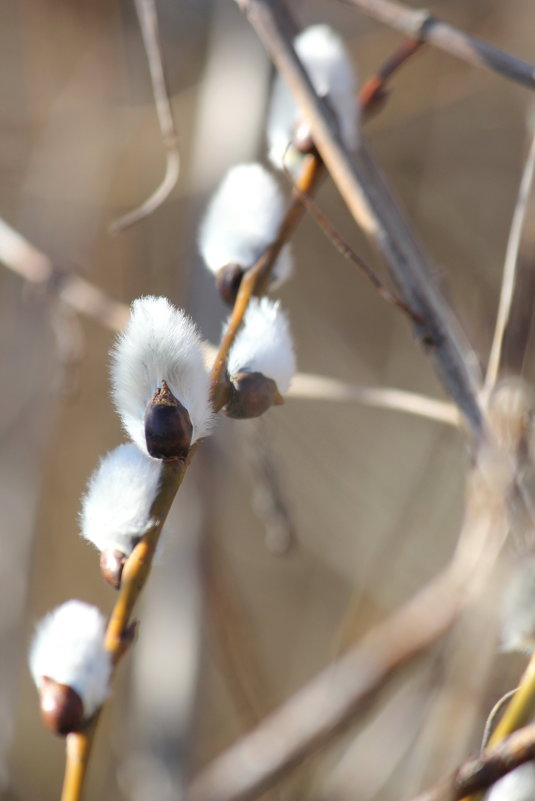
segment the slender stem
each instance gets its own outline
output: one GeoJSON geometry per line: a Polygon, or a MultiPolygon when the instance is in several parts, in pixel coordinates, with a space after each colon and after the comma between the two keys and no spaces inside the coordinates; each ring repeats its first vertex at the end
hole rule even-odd
{"type": "Polygon", "coordinates": [[[488,398],[497,380],[501,359],[504,336],[509,322],[516,281],[518,258],[524,224],[529,203],[535,165],[535,126],[531,123],[528,154],[525,162],[514,212],[506,251],[499,304],[493,340],[489,357],[484,387],[484,399],[488,398]]]}
{"type": "Polygon", "coordinates": [[[402,296],[413,311],[425,321],[425,326],[416,327],[416,332],[429,351],[444,385],[461,410],[475,440],[480,437],[482,425],[482,414],[478,398],[480,377],[469,346],[461,332],[458,324],[433,279],[430,264],[415,239],[392,196],[383,176],[363,140],[354,158],[350,157],[333,126],[329,110],[317,96],[292,46],[296,28],[282,0],[238,0],[281,74],[285,79],[309,125],[316,147],[354,218],[384,257],[402,296]]]}
{"type": "Polygon", "coordinates": [[[165,201],[177,183],[180,170],[180,155],[178,147],[178,138],[174,123],[165,77],[161,49],[156,9],[154,0],[135,0],[135,4],[149,66],[154,100],[162,139],[166,155],[166,167],[163,179],[154,192],[138,207],[115,221],[110,228],[115,231],[124,230],[152,213],[165,201]]]}
{"type": "Polygon", "coordinates": [[[531,89],[535,89],[535,67],[477,38],[471,36],[435,18],[426,10],[410,8],[394,0],[339,0],[345,4],[355,6],[364,13],[383,23],[392,27],[407,35],[420,39],[474,66],[494,72],[531,89]]]}

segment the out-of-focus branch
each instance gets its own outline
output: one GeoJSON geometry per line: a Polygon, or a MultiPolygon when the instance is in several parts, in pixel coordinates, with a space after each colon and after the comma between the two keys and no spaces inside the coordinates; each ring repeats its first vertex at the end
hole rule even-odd
{"type": "Polygon", "coordinates": [[[457,408],[454,404],[395,388],[385,387],[374,387],[355,384],[324,376],[302,373],[298,373],[293,380],[287,396],[299,399],[313,399],[343,402],[356,402],[368,406],[402,412],[427,418],[450,425],[458,427],[460,420],[457,408]]]}
{"type": "Polygon", "coordinates": [[[349,722],[364,712],[392,677],[426,651],[451,629],[467,602],[481,591],[497,556],[507,529],[507,494],[510,489],[510,473],[498,488],[492,479],[496,471],[492,467],[495,454],[485,447],[470,480],[465,518],[455,556],[449,566],[402,607],[367,634],[360,644],[335,661],[269,716],[255,729],[208,765],[186,790],[184,801],[249,801],[279,780],[307,756],[331,739],[349,722]]]}
{"type": "Polygon", "coordinates": [[[165,201],[177,183],[180,170],[180,155],[178,147],[178,138],[173,119],[170,101],[166,85],[155,4],[153,0],[135,0],[135,4],[150,72],[154,101],[166,157],[166,167],[163,179],[154,192],[138,207],[115,221],[110,228],[115,231],[124,230],[152,213],[165,201]]]}
{"type": "Polygon", "coordinates": [[[485,69],[500,74],[504,77],[521,84],[531,89],[535,89],[535,67],[481,40],[471,36],[436,18],[424,9],[413,9],[393,0],[339,0],[345,4],[354,6],[371,17],[398,30],[406,35],[422,40],[473,66],[485,69]]]}
{"type": "Polygon", "coordinates": [[[114,331],[121,330],[127,321],[130,313],[128,306],[115,300],[102,290],[79,276],[58,270],[47,256],[35,247],[4,221],[0,219],[0,262],[30,283],[44,285],[59,298],[76,311],[97,320],[100,324],[114,331]]]}
{"type": "Polygon", "coordinates": [[[416,242],[388,189],[383,176],[363,141],[352,161],[340,138],[328,107],[317,96],[292,46],[296,28],[282,0],[237,0],[269,52],[277,68],[293,93],[310,127],[315,144],[326,166],[355,219],[385,258],[398,288],[405,301],[425,323],[415,330],[429,349],[437,369],[448,391],[461,410],[475,439],[480,438],[482,418],[478,397],[480,377],[471,355],[471,350],[448,306],[434,283],[429,263],[416,242]]]}
{"type": "Polygon", "coordinates": [[[528,154],[525,162],[514,212],[506,251],[499,304],[493,340],[490,352],[484,387],[484,398],[488,397],[497,380],[500,366],[504,338],[510,317],[516,281],[519,251],[522,239],[522,233],[529,203],[535,165],[535,120],[529,119],[529,137],[528,154]]]}
{"type": "Polygon", "coordinates": [[[506,774],[528,761],[535,758],[535,724],[531,724],[519,730],[497,745],[484,751],[478,756],[467,761],[450,776],[444,779],[428,791],[418,796],[414,801],[457,801],[470,793],[481,792],[487,789],[506,774]]]}

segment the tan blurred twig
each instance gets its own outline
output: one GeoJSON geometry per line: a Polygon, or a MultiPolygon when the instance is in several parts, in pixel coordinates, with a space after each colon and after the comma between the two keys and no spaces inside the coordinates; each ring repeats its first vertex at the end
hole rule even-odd
{"type": "Polygon", "coordinates": [[[471,350],[449,308],[435,285],[429,263],[415,240],[391,195],[380,170],[363,141],[352,161],[341,141],[325,103],[318,98],[292,46],[296,28],[282,0],[237,0],[271,56],[280,74],[284,77],[308,123],[316,146],[329,172],[357,222],[386,259],[395,282],[405,302],[426,324],[415,328],[424,344],[429,347],[438,372],[449,393],[464,415],[474,439],[479,439],[482,423],[481,407],[478,400],[480,376],[471,354],[471,350]]]}
{"type": "Polygon", "coordinates": [[[481,40],[471,36],[436,18],[426,9],[413,9],[393,0],[338,0],[346,4],[354,6],[375,19],[398,30],[406,35],[422,40],[473,66],[496,72],[504,77],[521,84],[531,89],[535,89],[535,67],[481,40]]]}
{"type": "Polygon", "coordinates": [[[531,724],[514,733],[497,745],[484,751],[476,757],[468,760],[450,776],[443,779],[434,787],[418,796],[414,801],[457,801],[470,793],[481,792],[487,789],[506,774],[528,761],[535,758],[535,724],[531,724]]]}
{"type": "Polygon", "coordinates": [[[154,192],[137,208],[114,221],[111,226],[112,231],[123,230],[135,224],[155,211],[168,197],[176,185],[180,170],[180,155],[178,147],[178,139],[166,84],[155,4],[154,0],[135,0],[135,4],[150,72],[154,101],[166,157],[166,167],[163,179],[154,192]]]}
{"type": "Polygon", "coordinates": [[[431,419],[435,421],[458,427],[460,420],[458,409],[454,404],[403,390],[389,387],[373,387],[355,384],[324,376],[302,373],[298,373],[293,380],[287,396],[299,399],[313,399],[346,402],[357,402],[367,406],[398,411],[431,419]]]}
{"type": "Polygon", "coordinates": [[[528,152],[524,166],[515,207],[505,256],[500,297],[494,334],[487,367],[483,395],[486,401],[497,380],[500,366],[504,336],[509,322],[516,281],[519,251],[522,239],[523,228],[529,203],[535,165],[535,122],[530,116],[529,123],[529,131],[528,152]]]}
{"type": "Polygon", "coordinates": [[[59,271],[52,263],[50,259],[4,221],[0,218],[0,262],[32,284],[45,285],[49,291],[76,311],[95,319],[103,326],[114,331],[122,329],[129,317],[129,308],[111,297],[101,289],[75,274],[59,271]]]}

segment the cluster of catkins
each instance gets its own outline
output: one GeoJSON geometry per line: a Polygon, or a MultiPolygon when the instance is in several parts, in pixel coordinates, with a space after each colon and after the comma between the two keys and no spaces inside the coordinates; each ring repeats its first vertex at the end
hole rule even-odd
{"type": "MultiPolygon", "coordinates": [[[[159,488],[163,460],[186,460],[192,446],[210,432],[213,423],[212,390],[203,358],[201,342],[194,323],[165,298],[149,296],[134,300],[128,325],[111,352],[112,396],[129,440],[106,455],[90,479],[80,515],[81,534],[100,551],[103,576],[116,588],[120,588],[122,567],[136,545],[156,522],[151,513],[159,488]]],[[[39,625],[30,653],[30,668],[39,692],[43,718],[49,727],[61,735],[78,729],[98,710],[107,695],[113,665],[105,646],[106,619],[97,608],[73,599],[50,613],[39,625]]],[[[233,304],[243,275],[275,240],[284,212],[284,199],[273,177],[259,164],[244,164],[231,169],[211,201],[200,229],[199,248],[206,265],[214,273],[223,299],[233,304]]],[[[278,303],[264,297],[251,299],[241,327],[230,350],[226,364],[224,413],[235,418],[256,417],[283,400],[296,366],[288,322],[278,303]]],[[[329,28],[315,25],[296,38],[295,46],[319,95],[327,97],[338,120],[341,135],[350,149],[356,145],[357,107],[353,74],[342,44],[329,28]]],[[[275,84],[268,125],[269,158],[276,167],[296,164],[313,146],[286,86],[278,79],[275,84]]],[[[292,258],[287,245],[274,265],[270,289],[284,281],[292,271],[292,258]]]]}

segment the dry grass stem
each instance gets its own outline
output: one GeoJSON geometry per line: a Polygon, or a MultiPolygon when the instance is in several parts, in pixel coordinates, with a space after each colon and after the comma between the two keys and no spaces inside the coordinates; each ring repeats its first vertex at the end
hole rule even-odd
{"type": "Polygon", "coordinates": [[[317,96],[292,46],[296,28],[281,0],[240,0],[240,4],[291,90],[311,129],[313,138],[325,165],[355,219],[386,259],[396,285],[407,305],[426,322],[417,328],[417,333],[430,350],[439,374],[449,393],[460,408],[475,440],[480,437],[482,423],[481,410],[478,399],[480,377],[469,347],[450,309],[440,294],[433,280],[430,265],[415,240],[391,195],[381,172],[363,141],[354,159],[350,157],[340,140],[327,107],[317,96]]]}
{"type": "Polygon", "coordinates": [[[406,35],[422,40],[473,66],[491,71],[531,89],[535,89],[535,67],[481,40],[471,36],[437,19],[424,9],[413,9],[392,0],[339,0],[345,4],[355,6],[364,13],[385,24],[398,30],[406,35]]]}
{"type": "Polygon", "coordinates": [[[110,228],[115,231],[123,230],[135,224],[155,211],[168,197],[176,185],[180,171],[180,155],[178,147],[178,138],[173,119],[170,101],[166,85],[155,4],[153,0],[135,0],[135,4],[150,72],[154,101],[166,157],[166,167],[163,179],[154,192],[137,208],[113,222],[110,228]]]}
{"type": "Polygon", "coordinates": [[[487,367],[483,395],[486,402],[497,380],[500,366],[504,336],[509,322],[516,282],[519,251],[522,239],[522,233],[530,198],[535,164],[535,126],[532,120],[529,126],[529,137],[528,154],[525,162],[514,212],[505,256],[500,297],[494,334],[487,367]]]}

